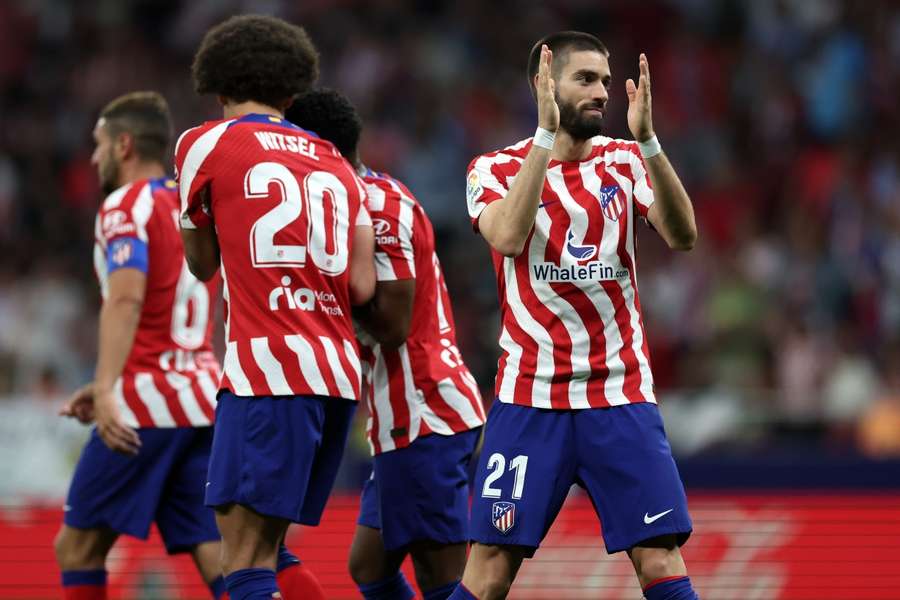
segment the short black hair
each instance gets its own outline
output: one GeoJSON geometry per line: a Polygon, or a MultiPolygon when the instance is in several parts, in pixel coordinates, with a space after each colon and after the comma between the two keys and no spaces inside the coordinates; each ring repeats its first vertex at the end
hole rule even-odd
{"type": "Polygon", "coordinates": [[[318,78],[318,52],[304,29],[274,17],[255,15],[234,16],[215,26],[206,33],[194,58],[192,72],[195,90],[201,94],[213,93],[237,102],[253,101],[278,108],[296,95],[307,91],[318,78]]]}
{"type": "Polygon", "coordinates": [[[309,91],[297,97],[285,113],[285,118],[289,121],[333,143],[345,158],[351,158],[356,151],[362,128],[362,122],[353,104],[345,95],[334,89],[322,88],[309,91]]]}
{"type": "Polygon", "coordinates": [[[561,31],[546,36],[537,42],[532,48],[529,55],[527,68],[528,82],[533,95],[535,94],[534,79],[539,69],[542,45],[546,44],[553,54],[553,70],[557,73],[566,63],[568,59],[568,53],[574,51],[596,51],[608,57],[609,52],[605,44],[592,34],[576,31],[561,31]]]}
{"type": "Polygon", "coordinates": [[[114,138],[123,133],[129,133],[133,138],[135,151],[141,159],[163,163],[168,162],[167,150],[173,134],[171,118],[168,104],[162,95],[154,91],[140,91],[123,95],[113,100],[104,107],[99,116],[110,136],[114,138]]]}

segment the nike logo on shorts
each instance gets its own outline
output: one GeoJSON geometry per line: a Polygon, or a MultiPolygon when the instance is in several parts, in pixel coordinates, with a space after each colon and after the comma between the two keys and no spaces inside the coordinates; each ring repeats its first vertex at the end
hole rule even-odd
{"type": "Polygon", "coordinates": [[[674,508],[651,516],[647,513],[645,513],[644,518],[644,523],[648,525],[651,524],[662,517],[672,512],[673,512],[674,508]]]}

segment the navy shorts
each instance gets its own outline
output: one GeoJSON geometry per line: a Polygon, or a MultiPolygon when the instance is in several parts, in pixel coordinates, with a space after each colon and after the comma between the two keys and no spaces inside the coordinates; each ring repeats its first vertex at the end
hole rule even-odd
{"type": "Polygon", "coordinates": [[[107,528],[146,540],[152,523],[156,523],[169,554],[187,551],[200,543],[220,540],[213,511],[204,506],[204,486],[213,435],[212,427],[198,428],[142,428],[137,430],[142,444],[137,456],[131,457],[110,450],[94,430],[79,459],[66,501],[64,520],[66,525],[80,529],[107,528]]]}
{"type": "Polygon", "coordinates": [[[651,402],[606,408],[571,410],[542,409],[496,402],[491,409],[486,423],[484,443],[476,472],[471,518],[472,539],[480,543],[498,545],[519,545],[536,549],[546,534],[562,506],[572,484],[578,484],[589,494],[601,523],[606,550],[610,553],[626,550],[648,539],[665,534],[677,534],[679,546],[686,541],[692,530],[684,488],[671,453],[657,406],[651,402]]]}
{"type": "Polygon", "coordinates": [[[464,543],[468,541],[469,501],[468,466],[481,434],[481,427],[448,436],[433,433],[416,439],[407,447],[375,455],[372,477],[364,484],[358,524],[381,530],[385,549],[399,550],[416,541],[430,541],[442,544],[464,543]]]}
{"type": "Polygon", "coordinates": [[[357,402],[345,399],[316,396],[268,396],[240,397],[228,392],[221,392],[216,411],[216,425],[206,487],[206,506],[217,507],[235,503],[248,507],[261,514],[307,525],[318,525],[336,477],[357,402]]]}

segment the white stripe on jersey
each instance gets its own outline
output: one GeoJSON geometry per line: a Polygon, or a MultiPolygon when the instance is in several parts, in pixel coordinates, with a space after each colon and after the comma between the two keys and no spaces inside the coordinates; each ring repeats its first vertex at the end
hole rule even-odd
{"type": "Polygon", "coordinates": [[[372,372],[372,382],[371,386],[375,410],[379,420],[377,438],[381,445],[381,452],[393,450],[396,446],[390,434],[393,427],[393,410],[390,400],[390,394],[389,377],[385,362],[382,358],[381,347],[378,345],[373,348],[374,362],[374,368],[372,372]]]}
{"type": "Polygon", "coordinates": [[[150,184],[144,184],[135,201],[131,209],[132,217],[136,227],[136,233],[139,239],[145,242],[149,241],[146,229],[146,226],[153,212],[154,200],[150,184]]]}
{"type": "Polygon", "coordinates": [[[330,395],[327,385],[322,376],[314,350],[308,341],[302,336],[298,334],[284,336],[286,345],[297,355],[299,367],[306,382],[316,395],[326,396],[330,395]]]}
{"type": "Polygon", "coordinates": [[[156,427],[173,427],[176,425],[173,417],[166,403],[165,398],[157,388],[150,373],[137,373],[135,376],[135,389],[137,394],[141,401],[145,404],[156,427]]]}
{"type": "Polygon", "coordinates": [[[438,393],[451,408],[457,413],[467,426],[471,428],[477,427],[482,425],[483,421],[473,408],[470,400],[459,391],[455,382],[450,378],[446,378],[438,382],[438,393]]]}
{"type": "Polygon", "coordinates": [[[404,343],[399,349],[399,353],[401,361],[401,367],[403,375],[405,401],[408,407],[410,420],[408,435],[411,440],[417,438],[420,432],[423,415],[419,409],[430,412],[430,408],[425,400],[420,390],[416,388],[413,376],[411,363],[407,345],[404,343]]]}
{"type": "Polygon", "coordinates": [[[331,339],[323,336],[318,336],[323,347],[330,367],[334,376],[339,391],[342,397],[347,398],[355,398],[354,388],[349,379],[341,363],[336,347],[331,339]]]}
{"type": "Polygon", "coordinates": [[[540,408],[551,408],[552,404],[550,396],[551,388],[550,382],[555,372],[554,358],[552,353],[553,342],[547,330],[531,316],[519,294],[517,277],[515,267],[515,259],[510,257],[504,257],[503,261],[504,273],[506,284],[506,298],[507,306],[519,326],[527,336],[531,337],[537,343],[537,361],[530,400],[533,406],[540,408]]]}
{"type": "MultiPolygon", "coordinates": [[[[192,144],[185,158],[179,177],[180,184],[179,189],[181,204],[182,215],[187,209],[191,187],[196,176],[204,161],[214,148],[221,137],[233,121],[233,119],[219,124],[202,135],[192,144]]],[[[181,227],[188,229],[194,229],[193,223],[186,219],[181,219],[181,227]]]]}
{"type": "Polygon", "coordinates": [[[287,381],[281,364],[270,350],[267,337],[258,337],[250,339],[252,355],[257,365],[264,375],[267,384],[272,395],[291,395],[292,391],[287,381]]]}
{"type": "Polygon", "coordinates": [[[121,417],[126,425],[135,428],[139,427],[138,419],[128,405],[124,397],[123,388],[123,381],[122,377],[119,377],[114,384],[112,392],[119,408],[121,417]]]}
{"type": "Polygon", "coordinates": [[[237,342],[232,341],[227,343],[226,351],[224,359],[224,369],[225,375],[231,383],[232,393],[238,396],[252,396],[253,392],[252,388],[241,366],[240,359],[238,352],[237,342]]]}
{"type": "Polygon", "coordinates": [[[396,281],[397,277],[390,259],[385,252],[377,251],[375,253],[375,259],[376,275],[377,281],[396,281]]]}
{"type": "Polygon", "coordinates": [[[192,379],[179,373],[170,371],[166,373],[166,380],[172,388],[176,391],[180,404],[192,426],[208,426],[212,423],[201,408],[192,388],[192,379]]]}
{"type": "Polygon", "coordinates": [[[125,195],[130,188],[132,184],[126,184],[109,194],[104,201],[102,206],[102,210],[107,210],[115,208],[119,206],[124,198],[125,195]]]}
{"type": "Polygon", "coordinates": [[[205,401],[215,410],[217,403],[217,397],[218,385],[214,382],[211,374],[206,370],[197,371],[197,382],[203,393],[205,401]]]}
{"type": "Polygon", "coordinates": [[[343,342],[343,347],[345,355],[353,370],[353,374],[358,385],[361,383],[361,366],[358,352],[351,341],[345,339],[343,342]]]}
{"type": "Polygon", "coordinates": [[[414,211],[414,207],[415,203],[413,199],[406,195],[395,181],[388,179],[389,183],[398,194],[401,200],[399,209],[398,220],[398,225],[401,230],[398,234],[400,246],[410,272],[414,277],[416,272],[415,267],[415,259],[412,246],[414,211]]]}

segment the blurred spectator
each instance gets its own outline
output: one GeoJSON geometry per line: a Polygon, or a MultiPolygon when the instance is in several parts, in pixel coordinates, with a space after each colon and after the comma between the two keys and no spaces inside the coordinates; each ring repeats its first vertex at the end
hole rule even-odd
{"type": "MultiPolygon", "coordinates": [[[[900,39],[900,4],[886,0],[733,0],[711,3],[694,0],[614,0],[602,3],[562,0],[538,3],[456,1],[395,2],[252,0],[76,3],[64,0],[0,3],[0,350],[0,394],[69,390],[90,378],[98,296],[91,263],[93,220],[99,197],[92,166],[90,132],[98,109],[113,96],[139,88],[159,89],[170,100],[177,128],[218,115],[214,99],[199,99],[191,89],[188,65],[206,27],[228,15],[245,11],[270,12],[303,24],[322,51],[321,83],[344,89],[358,105],[367,123],[363,149],[373,168],[394,173],[406,180],[431,215],[455,310],[462,350],[488,399],[492,397],[497,354],[497,301],[486,245],[472,233],[464,204],[464,169],[472,156],[532,134],[535,110],[524,76],[526,54],[534,40],[553,30],[578,27],[595,33],[610,46],[613,77],[607,134],[626,138],[624,79],[635,76],[638,52],[647,51],[653,76],[655,122],[661,139],[696,204],[701,240],[690,255],[673,255],[644,227],[638,233],[642,299],[658,390],[663,399],[674,392],[692,416],[709,415],[708,444],[689,443],[692,451],[717,443],[716,429],[737,433],[749,422],[785,423],[839,431],[849,440],[859,415],[891,411],[876,390],[896,373],[875,368],[877,358],[900,343],[900,39]]],[[[865,448],[882,447],[877,433],[859,434],[865,448]]]]}

